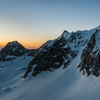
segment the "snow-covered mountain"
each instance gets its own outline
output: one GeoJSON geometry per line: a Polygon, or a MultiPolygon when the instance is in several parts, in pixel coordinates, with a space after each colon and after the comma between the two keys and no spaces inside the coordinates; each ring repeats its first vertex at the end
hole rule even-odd
{"type": "Polygon", "coordinates": [[[9,42],[5,47],[1,49],[0,54],[0,59],[1,61],[5,61],[9,60],[14,59],[19,56],[22,56],[26,54],[26,55],[33,56],[36,50],[32,49],[34,50],[29,50],[27,49],[18,42],[16,41],[11,41],[13,42],[9,42]]]}
{"type": "Polygon", "coordinates": [[[84,31],[79,31],[70,33],[66,31],[63,32],[61,36],[56,39],[51,41],[47,41],[44,45],[40,47],[38,51],[30,62],[28,68],[27,72],[25,73],[25,77],[27,76],[29,72],[33,71],[32,75],[35,76],[41,72],[44,71],[48,70],[51,71],[54,69],[59,69],[57,68],[63,67],[63,69],[67,68],[71,63],[74,58],[79,54],[80,51],[81,53],[90,41],[91,37],[93,37],[92,35],[96,33],[97,29],[99,32],[99,28],[97,26],[97,28],[87,31],[88,30],[84,31]]]}
{"type": "Polygon", "coordinates": [[[28,50],[22,46],[22,45],[15,41],[9,43],[1,50],[0,54],[2,59],[1,58],[0,65],[0,100],[8,100],[6,99],[13,100],[99,100],[100,98],[100,83],[99,85],[100,77],[100,46],[100,26],[96,27],[96,28],[89,30],[72,32],[64,31],[57,39],[48,41],[41,46],[41,47],[36,50],[28,50]],[[9,60],[8,57],[13,57],[9,60]]]}

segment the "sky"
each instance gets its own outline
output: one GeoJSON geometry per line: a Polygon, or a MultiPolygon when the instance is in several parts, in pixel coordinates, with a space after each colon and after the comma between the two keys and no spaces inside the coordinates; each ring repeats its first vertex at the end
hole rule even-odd
{"type": "Polygon", "coordinates": [[[47,40],[51,40],[56,38],[62,34],[64,30],[66,30],[70,32],[73,31],[91,29],[97,27],[99,24],[100,26],[100,0],[0,0],[0,47],[2,47],[6,45],[9,42],[17,40],[19,42],[27,48],[37,48],[47,41],[47,40]]]}

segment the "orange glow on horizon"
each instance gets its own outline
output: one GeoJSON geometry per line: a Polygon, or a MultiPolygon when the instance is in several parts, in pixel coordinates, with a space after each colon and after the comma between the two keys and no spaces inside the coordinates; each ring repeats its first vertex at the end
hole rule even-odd
{"type": "MultiPolygon", "coordinates": [[[[26,48],[29,49],[36,49],[40,47],[44,42],[43,41],[41,42],[33,42],[35,43],[27,42],[21,42],[17,41],[26,48]]],[[[0,41],[0,48],[2,48],[7,45],[8,42],[3,42],[1,43],[0,41]]],[[[10,42],[12,42],[11,40],[10,42]]]]}

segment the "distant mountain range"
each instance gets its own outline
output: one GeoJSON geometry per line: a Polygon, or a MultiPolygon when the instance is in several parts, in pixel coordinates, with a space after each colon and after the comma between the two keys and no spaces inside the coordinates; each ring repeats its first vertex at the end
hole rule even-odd
{"type": "Polygon", "coordinates": [[[31,50],[27,49],[18,42],[17,41],[9,42],[5,47],[1,49],[0,54],[0,85],[0,100],[7,100],[8,97],[11,100],[62,100],[99,100],[100,84],[96,84],[100,81],[99,74],[100,76],[100,26],[90,30],[71,32],[69,32],[65,30],[61,35],[61,36],[56,39],[48,41],[41,46],[40,48],[31,50]],[[85,90],[86,87],[89,91],[85,90]],[[93,90],[91,88],[92,86],[93,90]]]}

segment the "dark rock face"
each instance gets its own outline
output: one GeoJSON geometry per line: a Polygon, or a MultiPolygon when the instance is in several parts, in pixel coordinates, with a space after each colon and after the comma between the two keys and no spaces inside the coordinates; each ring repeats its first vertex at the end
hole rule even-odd
{"type": "Polygon", "coordinates": [[[12,59],[15,59],[15,56],[18,56],[16,57],[24,55],[26,52],[28,56],[33,56],[35,51],[33,48],[33,50],[29,50],[27,49],[19,43],[16,41],[12,41],[14,42],[9,42],[2,50],[1,48],[0,55],[0,61],[8,61],[12,59]],[[12,56],[10,58],[8,57],[7,59],[7,56],[12,56]]]}
{"type": "Polygon", "coordinates": [[[27,72],[25,73],[24,78],[27,77],[28,73],[32,71],[33,72],[32,75],[35,76],[41,72],[44,71],[48,70],[51,71],[54,69],[57,69],[61,67],[62,65],[63,69],[68,67],[69,63],[70,65],[71,60],[77,56],[78,50],[76,49],[72,50],[71,44],[74,44],[75,48],[79,48],[78,47],[74,42],[76,38],[74,37],[77,36],[72,34],[71,37],[70,36],[67,40],[65,37],[66,36],[65,31],[64,32],[61,37],[56,39],[57,40],[49,41],[39,48],[37,53],[36,53],[31,61],[30,61],[27,72]],[[34,68],[31,66],[35,65],[35,67],[34,68]],[[68,44],[67,46],[65,45],[68,44]]]}
{"type": "Polygon", "coordinates": [[[91,74],[96,76],[100,75],[100,50],[99,45],[96,44],[98,44],[100,39],[98,36],[99,36],[99,33],[97,29],[96,32],[92,35],[90,40],[87,45],[85,49],[83,50],[81,58],[81,61],[78,67],[81,69],[79,70],[83,72],[83,76],[84,75],[86,74],[88,76],[91,74]],[[98,37],[98,40],[97,38],[98,37]]]}

